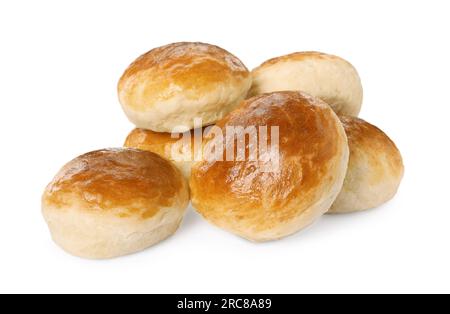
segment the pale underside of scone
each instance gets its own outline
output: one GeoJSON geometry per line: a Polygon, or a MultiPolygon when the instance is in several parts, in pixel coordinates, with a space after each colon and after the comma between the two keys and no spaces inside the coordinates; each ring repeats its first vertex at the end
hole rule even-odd
{"type": "Polygon", "coordinates": [[[351,116],[358,116],[361,109],[363,97],[363,91],[359,75],[356,70],[350,63],[339,57],[322,53],[314,52],[300,52],[272,59],[264,63],[252,71],[253,83],[249,96],[252,96],[264,93],[277,91],[296,90],[302,91],[321,99],[330,105],[336,113],[351,116]]]}
{"type": "MultiPolygon", "coordinates": [[[[177,208],[171,208],[159,209],[155,216],[147,219],[123,218],[116,216],[106,215],[100,212],[92,212],[83,207],[68,207],[63,209],[49,206],[43,210],[45,219],[49,227],[53,240],[68,253],[82,258],[93,259],[108,259],[128,255],[142,251],[160,242],[175,233],[183,219],[184,211],[177,208]]],[[[117,208],[116,211],[128,211],[128,208],[117,208]]]]}
{"type": "Polygon", "coordinates": [[[125,71],[118,85],[119,98],[123,108],[130,121],[140,128],[161,132],[172,132],[174,128],[183,126],[188,130],[194,128],[194,119],[202,119],[202,126],[212,124],[234,109],[246,96],[251,86],[251,74],[240,60],[228,52],[216,46],[200,43],[177,43],[154,49],[138,59],[125,71]]]}
{"type": "Polygon", "coordinates": [[[157,243],[174,233],[182,220],[189,201],[189,192],[186,180],[175,166],[153,153],[131,149],[113,149],[89,153],[75,159],[67,164],[47,187],[42,198],[42,212],[55,242],[67,252],[80,257],[94,259],[112,258],[137,252],[157,243]]]}
{"type": "Polygon", "coordinates": [[[348,137],[350,152],[349,166],[342,190],[329,212],[330,214],[335,213],[346,213],[360,211],[375,208],[391,200],[396,194],[400,185],[404,172],[404,168],[401,154],[393,141],[380,129],[361,119],[343,116],[341,119],[348,137]]]}
{"type": "Polygon", "coordinates": [[[213,224],[248,240],[259,242],[281,239],[297,232],[314,222],[329,209],[342,187],[348,163],[348,145],[344,130],[336,115],[329,106],[320,100],[298,92],[285,92],[264,95],[247,100],[239,108],[217,124],[217,126],[239,125],[245,127],[253,125],[279,126],[280,160],[279,170],[266,172],[262,171],[266,163],[259,161],[203,161],[194,164],[190,182],[193,205],[200,214],[213,224]]]}

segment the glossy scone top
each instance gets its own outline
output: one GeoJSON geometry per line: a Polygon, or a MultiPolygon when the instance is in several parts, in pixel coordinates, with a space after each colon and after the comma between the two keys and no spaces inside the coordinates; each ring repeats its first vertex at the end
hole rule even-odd
{"type": "Polygon", "coordinates": [[[231,110],[246,96],[251,84],[251,76],[248,70],[239,59],[224,49],[210,44],[182,42],[168,45],[154,49],[143,55],[130,65],[121,78],[118,86],[119,98],[125,112],[133,123],[140,128],[149,129],[159,132],[171,132],[173,126],[184,125],[192,129],[192,121],[194,117],[204,118],[204,126],[213,123],[231,110]]]}
{"type": "Polygon", "coordinates": [[[253,83],[251,90],[249,94],[254,96],[263,93],[288,90],[299,90],[321,99],[327,103],[339,114],[344,114],[352,116],[358,116],[361,108],[363,97],[363,90],[359,75],[354,67],[347,61],[337,56],[327,54],[319,52],[297,52],[268,60],[252,71],[253,83]]]}
{"type": "MultiPolygon", "coordinates": [[[[345,174],[348,158],[348,148],[345,133],[337,117],[326,103],[299,92],[284,92],[267,94],[249,99],[238,108],[217,124],[224,132],[227,126],[269,126],[268,138],[271,143],[270,127],[279,126],[280,166],[277,172],[263,172],[264,161],[203,161],[194,165],[190,182],[193,205],[206,219],[223,228],[251,240],[260,241],[277,239],[295,232],[308,225],[328,210],[340,190],[345,174]]],[[[231,149],[225,146],[223,150],[231,149]]]]}
{"type": "Polygon", "coordinates": [[[403,177],[404,169],[402,157],[400,152],[393,141],[381,130],[375,126],[359,118],[352,117],[340,116],[341,120],[347,135],[350,149],[350,156],[348,170],[344,185],[342,190],[329,212],[332,213],[341,213],[365,210],[377,207],[390,200],[396,193],[403,177]]]}
{"type": "Polygon", "coordinates": [[[130,149],[110,149],[92,152],[81,156],[68,163],[57,175],[45,190],[43,197],[43,204],[44,208],[56,210],[64,210],[68,208],[75,208],[80,211],[125,218],[147,219],[153,217],[161,208],[176,207],[185,207],[188,199],[187,184],[176,168],[172,164],[153,153],[130,149]]]}

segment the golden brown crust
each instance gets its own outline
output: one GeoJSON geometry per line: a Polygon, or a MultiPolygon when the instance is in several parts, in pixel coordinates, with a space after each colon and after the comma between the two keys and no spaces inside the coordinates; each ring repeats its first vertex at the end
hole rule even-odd
{"type": "MultiPolygon", "coordinates": [[[[208,219],[224,228],[233,229],[232,225],[241,224],[238,228],[245,229],[244,225],[256,232],[268,230],[280,224],[286,223],[300,216],[321,199],[337,176],[336,166],[347,152],[345,136],[339,121],[328,105],[317,99],[298,92],[278,92],[251,98],[217,124],[225,132],[226,126],[279,126],[280,142],[280,170],[276,172],[262,172],[262,163],[247,161],[203,162],[196,164],[193,170],[190,183],[194,206],[208,219]]],[[[246,233],[242,229],[236,233],[246,233]]],[[[269,142],[272,141],[269,131],[269,142]]],[[[225,151],[230,148],[224,146],[225,151]]]]}
{"type": "Polygon", "coordinates": [[[398,149],[392,140],[381,130],[375,126],[361,119],[345,116],[341,116],[340,118],[347,134],[350,151],[350,155],[348,169],[343,188],[335,202],[328,213],[345,213],[366,210],[380,206],[394,197],[402,180],[404,169],[402,157],[398,149]]]}
{"type": "Polygon", "coordinates": [[[189,179],[192,165],[196,157],[201,153],[202,147],[202,134],[208,131],[208,127],[192,130],[182,134],[178,133],[173,138],[171,133],[162,133],[141,129],[135,129],[129,134],[123,146],[131,148],[135,148],[155,153],[173,162],[175,166],[179,169],[186,178],[189,179]],[[195,133],[202,133],[198,135],[198,142],[195,141],[195,133]]]}
{"type": "Polygon", "coordinates": [[[353,117],[341,116],[340,118],[348,137],[350,152],[350,165],[356,164],[360,159],[362,153],[368,162],[370,167],[373,184],[381,183],[387,175],[398,177],[402,177],[404,169],[402,157],[396,145],[382,130],[362,119],[353,117]],[[380,163],[381,155],[386,156],[387,163],[380,163]]]}
{"type": "MultiPolygon", "coordinates": [[[[130,148],[134,148],[153,152],[157,154],[166,158],[171,159],[168,153],[171,150],[167,150],[167,147],[175,144],[184,138],[191,138],[191,152],[194,152],[194,129],[182,134],[177,133],[178,136],[172,137],[172,133],[162,132],[154,132],[154,131],[136,128],[127,136],[124,146],[130,148]]],[[[208,127],[201,128],[202,135],[206,131],[208,127]]]]}
{"type": "MultiPolygon", "coordinates": [[[[249,71],[239,59],[227,51],[217,46],[197,42],[193,43],[187,42],[180,42],[153,49],[140,57],[135,62],[130,65],[121,78],[118,85],[119,94],[127,90],[133,93],[134,87],[138,84],[143,83],[136,77],[140,73],[147,72],[146,81],[147,94],[152,96],[152,102],[166,100],[172,97],[179,90],[184,90],[192,92],[184,95],[188,97],[198,97],[197,92],[207,93],[209,89],[216,87],[217,83],[227,81],[234,82],[250,76],[249,71]],[[177,86],[177,89],[170,89],[171,86],[177,86]]],[[[147,109],[137,103],[127,102],[127,106],[137,110],[147,109]]],[[[144,106],[150,106],[148,102],[144,106]]]]}
{"type": "Polygon", "coordinates": [[[141,219],[147,219],[155,215],[159,209],[172,206],[179,201],[180,196],[186,188],[186,182],[177,169],[169,162],[155,154],[148,152],[131,149],[109,149],[88,153],[77,158],[70,162],[62,169],[48,186],[43,197],[43,204],[48,207],[63,209],[75,206],[81,209],[103,213],[110,213],[119,217],[137,217],[141,219]]]}
{"type": "Polygon", "coordinates": [[[127,136],[124,146],[130,148],[134,148],[147,151],[153,152],[161,156],[165,156],[166,152],[166,146],[174,144],[180,139],[178,138],[172,138],[172,133],[160,132],[156,132],[148,130],[136,128],[127,136]]]}

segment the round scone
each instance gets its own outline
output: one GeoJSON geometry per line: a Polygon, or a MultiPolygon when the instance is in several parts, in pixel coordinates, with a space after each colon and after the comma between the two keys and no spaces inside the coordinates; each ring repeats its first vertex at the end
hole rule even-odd
{"type": "Polygon", "coordinates": [[[382,131],[378,128],[361,119],[350,117],[340,117],[349,140],[350,155],[348,169],[343,188],[335,202],[328,213],[345,213],[365,210],[377,207],[393,198],[397,191],[403,177],[404,169],[402,158],[400,153],[393,141],[382,131]]]}
{"type": "Polygon", "coordinates": [[[193,130],[174,136],[170,133],[161,133],[143,129],[135,128],[128,136],[123,146],[153,152],[173,162],[188,180],[189,179],[193,162],[197,153],[201,153],[202,149],[202,140],[203,134],[206,128],[193,130]],[[194,138],[198,138],[197,142],[194,138]]]}
{"type": "Polygon", "coordinates": [[[147,129],[159,132],[171,132],[175,127],[184,126],[188,130],[194,128],[194,118],[202,119],[202,126],[213,124],[236,107],[246,96],[251,86],[251,76],[248,70],[239,59],[222,48],[204,43],[195,43],[181,42],[154,49],[140,57],[125,71],[118,84],[119,99],[128,118],[139,128],[147,129]]]}
{"type": "Polygon", "coordinates": [[[204,145],[206,151],[218,152],[222,146],[223,158],[209,158],[210,154],[205,153],[202,161],[194,164],[190,181],[192,201],[197,211],[213,224],[252,241],[268,241],[283,238],[304,228],[312,223],[329,209],[341,189],[346,174],[349,152],[345,132],[337,116],[325,102],[300,92],[276,92],[255,97],[247,100],[238,108],[217,124],[219,132],[212,130],[204,145]],[[245,143],[245,158],[239,158],[239,143],[246,138],[250,138],[245,143]],[[221,131],[229,140],[216,140],[221,131]],[[258,140],[252,139],[252,130],[258,134],[258,140]],[[253,154],[256,147],[257,157],[253,154]]]}
{"type": "Polygon", "coordinates": [[[67,252],[83,258],[99,259],[112,258],[137,252],[153,245],[172,235],[177,229],[182,220],[189,201],[189,193],[187,182],[177,168],[168,161],[153,153],[131,149],[111,149],[92,152],[81,156],[67,163],[48,186],[43,194],[42,205],[43,216],[47,222],[54,241],[67,252]]]}
{"type": "Polygon", "coordinates": [[[359,75],[354,67],[347,61],[339,57],[317,52],[299,52],[268,60],[252,71],[253,83],[250,94],[252,96],[269,92],[289,90],[299,90],[321,99],[330,105],[336,113],[353,116],[357,116],[361,108],[363,97],[363,91],[359,75]]]}

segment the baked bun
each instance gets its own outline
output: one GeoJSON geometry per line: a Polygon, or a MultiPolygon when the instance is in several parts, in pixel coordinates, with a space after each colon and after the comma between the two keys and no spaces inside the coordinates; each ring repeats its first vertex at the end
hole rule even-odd
{"type": "Polygon", "coordinates": [[[202,43],[193,43],[181,42],[154,49],[140,57],[125,71],[118,85],[119,99],[128,118],[139,128],[147,129],[159,132],[171,132],[175,127],[185,126],[187,130],[194,128],[194,118],[201,118],[204,126],[214,123],[236,107],[246,96],[251,86],[251,74],[240,60],[225,50],[216,46],[202,43]]]}
{"type": "Polygon", "coordinates": [[[47,187],[42,197],[42,208],[44,217],[48,224],[54,241],[66,251],[80,257],[95,259],[112,258],[140,251],[161,241],[174,233],[182,220],[189,201],[189,193],[187,183],[180,172],[168,161],[150,152],[128,149],[109,149],[89,153],[75,159],[67,164],[47,187]]]}
{"type": "MultiPolygon", "coordinates": [[[[266,241],[279,239],[292,234],[308,226],[328,210],[341,189],[347,168],[348,158],[348,146],[345,132],[337,116],[325,102],[300,92],[278,92],[263,95],[246,100],[242,105],[217,124],[221,131],[228,137],[227,127],[236,126],[238,135],[223,144],[224,156],[238,146],[237,139],[246,136],[244,129],[248,127],[268,127],[267,142],[271,146],[278,141],[278,151],[269,148],[265,153],[258,145],[258,159],[253,161],[249,158],[251,145],[246,144],[246,159],[242,161],[226,161],[204,160],[194,164],[190,182],[193,206],[209,221],[222,228],[252,241],[266,241]],[[274,135],[273,130],[279,127],[279,136],[274,135]],[[278,163],[273,162],[279,156],[278,163]]],[[[204,146],[208,147],[216,132],[211,132],[204,146]]]]}
{"type": "Polygon", "coordinates": [[[404,168],[401,155],[395,144],[383,131],[361,119],[350,117],[341,117],[349,142],[350,154],[348,170],[344,185],[342,190],[329,212],[330,213],[345,213],[365,210],[377,207],[393,198],[397,191],[403,176],[404,168]]]}
{"type": "Polygon", "coordinates": [[[135,128],[128,136],[123,146],[152,152],[157,154],[168,160],[172,161],[188,180],[190,178],[191,170],[195,155],[196,149],[201,152],[202,147],[201,136],[199,136],[200,142],[195,144],[195,131],[203,135],[204,130],[201,129],[189,131],[182,134],[178,134],[174,137],[171,133],[162,133],[135,128]]]}
{"type": "Polygon", "coordinates": [[[350,63],[339,57],[317,52],[299,52],[288,55],[272,59],[267,61],[257,68],[252,71],[253,80],[253,84],[250,95],[256,95],[269,92],[288,90],[299,90],[321,99],[327,103],[339,114],[354,116],[358,115],[361,108],[363,96],[363,91],[360,79],[356,70],[350,63]]]}

